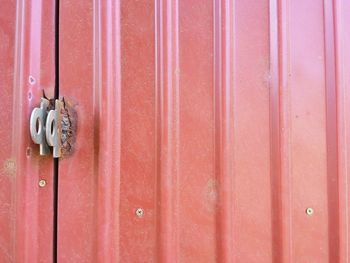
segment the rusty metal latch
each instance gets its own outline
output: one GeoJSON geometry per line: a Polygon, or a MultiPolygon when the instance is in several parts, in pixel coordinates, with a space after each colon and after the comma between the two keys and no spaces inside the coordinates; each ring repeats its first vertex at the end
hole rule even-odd
{"type": "Polygon", "coordinates": [[[40,145],[40,155],[46,155],[50,154],[49,146],[51,146],[53,150],[52,152],[54,158],[58,158],[62,156],[62,145],[61,138],[62,130],[61,121],[62,119],[61,114],[61,110],[63,107],[63,101],[56,99],[54,102],[54,109],[50,109],[50,101],[45,98],[41,98],[40,108],[34,108],[31,114],[30,123],[30,132],[33,142],[40,145]]]}

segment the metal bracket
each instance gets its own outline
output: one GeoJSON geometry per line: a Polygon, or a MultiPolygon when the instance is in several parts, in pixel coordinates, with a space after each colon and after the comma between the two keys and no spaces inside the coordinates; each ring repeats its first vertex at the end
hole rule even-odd
{"type": "Polygon", "coordinates": [[[48,145],[53,147],[53,157],[56,158],[61,157],[61,135],[62,131],[61,122],[61,116],[62,102],[58,100],[55,100],[55,110],[53,110],[49,111],[46,122],[46,138],[48,145]]]}
{"type": "Polygon", "coordinates": [[[40,145],[40,155],[46,155],[50,153],[50,151],[48,145],[47,146],[45,135],[46,137],[45,125],[46,123],[47,109],[49,105],[49,101],[45,98],[41,98],[40,108],[34,108],[31,115],[30,122],[30,132],[33,142],[40,145]]]}
{"type": "Polygon", "coordinates": [[[49,145],[53,147],[53,158],[59,158],[62,154],[61,149],[62,145],[61,140],[61,135],[62,131],[61,124],[61,110],[64,104],[59,100],[55,100],[55,109],[48,111],[48,108],[50,104],[49,99],[41,98],[40,108],[34,108],[31,115],[30,122],[30,132],[33,142],[40,145],[40,155],[46,155],[50,153],[49,145]]]}

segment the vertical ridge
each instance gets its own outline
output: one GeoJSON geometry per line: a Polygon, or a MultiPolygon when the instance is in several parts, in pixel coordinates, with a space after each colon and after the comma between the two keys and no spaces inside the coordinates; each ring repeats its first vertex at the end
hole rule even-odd
{"type": "Polygon", "coordinates": [[[325,52],[325,58],[326,108],[326,131],[327,153],[327,178],[328,206],[328,224],[329,260],[332,261],[339,262],[339,205],[338,168],[338,155],[337,118],[337,94],[336,79],[335,56],[335,46],[334,23],[334,15],[333,0],[324,0],[324,30],[325,52]]]}
{"type": "Polygon", "coordinates": [[[233,243],[233,226],[232,222],[233,202],[232,192],[233,176],[233,106],[233,87],[232,83],[233,73],[232,69],[233,65],[233,1],[229,0],[216,0],[214,3],[214,101],[215,123],[215,171],[219,186],[219,209],[217,215],[217,226],[220,237],[217,241],[217,249],[218,247],[217,257],[220,262],[234,262],[233,243]]]}
{"type": "MultiPolygon", "coordinates": [[[[18,124],[20,119],[22,119],[21,109],[17,106],[22,101],[21,94],[23,94],[23,56],[25,52],[24,42],[25,34],[25,24],[26,20],[25,11],[25,1],[18,1],[16,5],[15,47],[14,66],[13,100],[12,118],[13,122],[12,133],[12,156],[19,156],[17,145],[22,145],[21,141],[22,139],[20,128],[18,124]]],[[[15,220],[14,235],[15,239],[14,246],[14,261],[24,261],[27,257],[27,231],[24,230],[23,222],[22,220],[26,221],[25,212],[23,204],[25,199],[26,187],[23,178],[19,177],[16,177],[15,190],[13,191],[15,200],[14,202],[16,206],[15,216],[16,216],[15,220]]],[[[22,168],[19,166],[16,173],[20,174],[22,168]]]]}
{"type": "Polygon", "coordinates": [[[290,155],[290,120],[289,91],[287,71],[288,59],[288,20],[287,16],[288,5],[288,1],[270,0],[270,98],[270,165],[271,175],[272,229],[273,233],[272,237],[273,249],[272,253],[273,262],[293,262],[292,257],[291,216],[291,206],[290,155]]]}
{"type": "Polygon", "coordinates": [[[290,71],[289,65],[290,57],[290,50],[289,13],[289,8],[290,0],[285,1],[281,1],[278,11],[280,15],[279,32],[280,32],[279,39],[280,43],[279,48],[279,53],[280,69],[279,74],[280,80],[279,87],[281,96],[280,105],[280,134],[281,162],[281,190],[283,194],[282,196],[282,229],[283,233],[282,246],[283,255],[282,262],[293,262],[294,258],[293,259],[292,212],[292,190],[291,192],[292,185],[291,178],[292,174],[291,153],[291,128],[291,89],[289,81],[290,71]]]}
{"type": "Polygon", "coordinates": [[[13,104],[12,155],[15,159],[16,173],[16,189],[15,193],[16,213],[16,242],[15,247],[16,261],[25,261],[38,259],[41,255],[38,245],[40,241],[39,236],[38,216],[39,212],[37,205],[39,201],[38,189],[33,187],[33,168],[31,162],[29,162],[23,153],[23,146],[27,144],[26,139],[28,126],[27,117],[30,111],[29,103],[25,95],[30,89],[27,81],[30,74],[37,74],[36,79],[40,76],[41,65],[40,64],[40,45],[38,39],[41,39],[41,17],[42,13],[41,6],[42,2],[36,3],[29,1],[19,1],[17,4],[16,23],[15,60],[14,75],[13,98],[13,104]],[[24,226],[31,225],[31,230],[24,226]]]}
{"type": "Polygon", "coordinates": [[[279,42],[279,4],[278,0],[270,0],[270,80],[270,158],[271,184],[271,209],[272,229],[272,261],[277,262],[281,261],[283,253],[282,238],[283,235],[282,230],[282,206],[281,171],[280,121],[280,73],[279,42]]]}
{"type": "Polygon", "coordinates": [[[155,5],[156,11],[156,32],[155,36],[156,72],[156,90],[157,136],[157,150],[158,154],[157,161],[158,186],[159,202],[158,208],[159,214],[159,229],[158,244],[160,249],[159,254],[159,261],[164,262],[177,262],[179,253],[178,226],[178,192],[179,136],[179,49],[179,11],[178,0],[157,0],[155,5]]]}
{"type": "Polygon", "coordinates": [[[349,46],[349,39],[350,32],[346,24],[350,22],[349,17],[345,15],[350,13],[350,3],[342,0],[334,0],[335,44],[336,81],[337,87],[337,107],[338,121],[337,125],[338,129],[338,149],[339,163],[338,161],[339,177],[338,185],[339,187],[339,228],[340,232],[339,239],[339,262],[344,263],[349,261],[349,156],[349,128],[350,130],[349,121],[350,104],[349,83],[350,83],[349,72],[350,66],[348,58],[350,57],[349,46]]]}
{"type": "MultiPolygon", "coordinates": [[[[101,136],[100,132],[102,120],[101,119],[101,115],[102,109],[101,105],[102,77],[102,48],[103,50],[102,41],[102,28],[102,5],[101,1],[93,1],[93,45],[92,49],[93,61],[93,79],[92,102],[92,106],[93,120],[96,125],[94,125],[93,134],[93,147],[94,151],[93,160],[93,164],[94,184],[97,189],[93,196],[94,204],[98,204],[99,196],[99,184],[100,180],[98,174],[99,176],[101,168],[100,165],[100,152],[101,148],[100,141],[101,136]]],[[[99,229],[100,207],[101,206],[97,205],[97,218],[93,218],[93,223],[95,227],[98,238],[97,239],[97,246],[94,247],[97,254],[97,258],[99,258],[101,254],[104,255],[104,249],[100,247],[100,240],[101,232],[98,232],[99,229]]]]}
{"type": "Polygon", "coordinates": [[[120,152],[121,120],[121,104],[120,45],[120,1],[108,1],[102,3],[98,1],[94,1],[94,83],[95,87],[94,102],[94,117],[98,126],[95,136],[95,141],[98,145],[95,159],[95,171],[97,187],[97,193],[96,197],[97,211],[96,225],[97,235],[97,262],[119,262],[120,258],[119,247],[120,183],[120,152]]]}

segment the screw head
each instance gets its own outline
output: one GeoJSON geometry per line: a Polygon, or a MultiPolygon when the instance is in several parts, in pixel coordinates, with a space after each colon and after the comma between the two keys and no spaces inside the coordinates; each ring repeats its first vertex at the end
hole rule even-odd
{"type": "Polygon", "coordinates": [[[46,185],[46,180],[42,179],[41,179],[38,184],[39,184],[40,187],[45,187],[46,185]]]}
{"type": "Polygon", "coordinates": [[[310,216],[314,214],[314,209],[310,207],[306,209],[306,213],[309,217],[310,216]]]}
{"type": "Polygon", "coordinates": [[[144,210],[141,208],[137,208],[135,212],[136,216],[140,217],[139,218],[143,217],[144,213],[144,210]]]}

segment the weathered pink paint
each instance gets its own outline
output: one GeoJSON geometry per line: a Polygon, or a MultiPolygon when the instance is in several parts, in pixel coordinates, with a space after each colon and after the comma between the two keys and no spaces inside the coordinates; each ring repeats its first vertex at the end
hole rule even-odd
{"type": "MultiPolygon", "coordinates": [[[[76,108],[78,119],[74,154],[59,161],[58,262],[342,262],[349,262],[349,214],[350,86],[350,2],[346,0],[288,0],[238,1],[232,0],[78,1],[60,0],[60,94],[76,108]],[[138,208],[144,209],[143,217],[135,215],[138,208]],[[314,214],[307,215],[306,208],[313,208],[314,214]]],[[[46,262],[52,252],[51,187],[38,189],[38,179],[44,177],[50,182],[52,174],[51,160],[37,156],[38,148],[29,142],[28,122],[30,110],[39,103],[41,86],[53,93],[53,3],[18,1],[17,5],[7,3],[0,11],[1,34],[8,36],[8,42],[1,40],[0,70],[5,81],[1,83],[1,119],[6,120],[0,130],[1,137],[0,158],[3,168],[0,172],[1,205],[0,214],[0,261],[46,262]],[[39,83],[28,85],[28,75],[38,76],[39,83]],[[31,147],[32,156],[26,157],[26,147],[31,147]],[[29,102],[27,97],[30,90],[33,96],[29,102]]]]}

